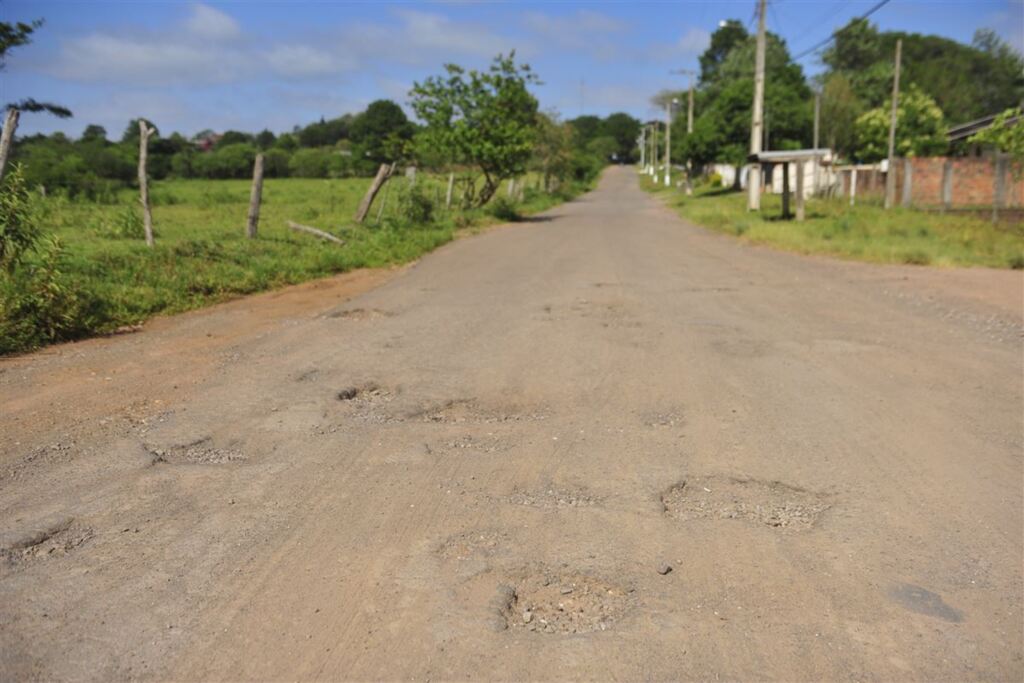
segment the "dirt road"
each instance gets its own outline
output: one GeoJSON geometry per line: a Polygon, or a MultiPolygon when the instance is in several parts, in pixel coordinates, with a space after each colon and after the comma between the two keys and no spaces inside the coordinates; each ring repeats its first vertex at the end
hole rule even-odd
{"type": "Polygon", "coordinates": [[[156,322],[138,334],[68,345],[0,364],[0,679],[328,679],[1022,680],[1022,621],[1024,281],[1020,273],[874,266],[795,256],[747,246],[687,225],[641,192],[631,169],[610,169],[597,191],[532,222],[457,241],[404,270],[357,274],[156,322]]]}

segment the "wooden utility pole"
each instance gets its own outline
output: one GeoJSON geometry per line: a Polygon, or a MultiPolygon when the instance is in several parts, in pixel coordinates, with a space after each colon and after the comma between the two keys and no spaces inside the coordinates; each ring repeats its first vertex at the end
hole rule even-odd
{"type": "Polygon", "coordinates": [[[895,61],[888,144],[888,168],[886,176],[885,208],[888,209],[892,207],[895,201],[895,140],[899,91],[899,83],[901,63],[901,52],[902,40],[897,38],[895,57],[895,61]]]}
{"type": "Polygon", "coordinates": [[[646,126],[641,128],[639,143],[641,155],[641,169],[646,173],[646,126]]]}
{"type": "Polygon", "coordinates": [[[11,107],[7,111],[4,121],[2,135],[0,135],[0,181],[2,181],[13,142],[14,134],[17,128],[20,114],[18,109],[11,107]]]}
{"type": "Polygon", "coordinates": [[[140,201],[143,211],[145,239],[147,246],[153,247],[155,243],[153,232],[151,211],[148,192],[148,181],[146,168],[148,149],[148,139],[154,133],[154,129],[149,127],[144,119],[138,121],[140,136],[140,145],[138,171],[138,176],[140,187],[140,201]]]}
{"type": "Polygon", "coordinates": [[[814,102],[813,140],[813,147],[815,154],[813,161],[812,184],[812,195],[816,196],[818,192],[819,182],[819,172],[820,158],[817,152],[819,145],[819,132],[820,110],[821,96],[820,92],[816,92],[814,102]]]}
{"type": "MultiPolygon", "coordinates": [[[[758,0],[758,31],[756,41],[755,74],[750,151],[751,155],[759,154],[762,150],[762,125],[764,97],[765,59],[766,40],[765,29],[765,20],[766,0],[758,0]]],[[[760,210],[761,176],[761,168],[759,162],[752,162],[748,178],[748,210],[760,210]]]]}
{"type": "Polygon", "coordinates": [[[657,136],[658,130],[656,122],[652,126],[652,163],[653,163],[651,176],[652,175],[656,182],[658,171],[658,145],[657,141],[658,135],[657,136]]]}
{"type": "Polygon", "coordinates": [[[255,158],[253,173],[253,180],[251,189],[250,204],[248,214],[246,234],[248,239],[254,239],[257,235],[263,182],[264,162],[264,154],[258,153],[255,158]]]}

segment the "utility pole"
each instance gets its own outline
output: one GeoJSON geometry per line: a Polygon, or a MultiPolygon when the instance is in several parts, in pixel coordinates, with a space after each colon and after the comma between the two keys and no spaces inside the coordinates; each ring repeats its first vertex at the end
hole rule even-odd
{"type": "Polygon", "coordinates": [[[895,139],[899,90],[899,84],[901,61],[901,53],[902,39],[897,39],[895,58],[895,63],[888,143],[888,167],[886,177],[885,209],[892,208],[895,201],[895,139]]]}
{"type": "Polygon", "coordinates": [[[641,168],[645,173],[646,169],[646,127],[643,127],[640,134],[639,143],[641,155],[641,168]]]}
{"type": "MultiPolygon", "coordinates": [[[[694,77],[698,72],[688,69],[678,69],[670,72],[674,74],[689,75],[688,101],[687,122],[687,134],[688,138],[693,132],[694,108],[694,77]]],[[[692,195],[692,162],[687,158],[686,187],[686,195],[692,195]]]]}
{"type": "Polygon", "coordinates": [[[672,110],[673,100],[669,100],[666,104],[666,124],[665,147],[665,161],[664,182],[666,187],[670,187],[671,183],[670,175],[671,173],[671,156],[670,152],[671,138],[672,110]]]}
{"type": "Polygon", "coordinates": [[[658,172],[658,145],[657,141],[658,135],[658,130],[657,123],[656,121],[652,123],[652,170],[651,175],[656,181],[658,172]]]}
{"type": "Polygon", "coordinates": [[[818,191],[819,179],[819,171],[820,159],[817,153],[819,145],[819,130],[820,110],[821,96],[820,92],[816,92],[814,102],[813,140],[813,147],[815,151],[813,162],[812,196],[816,196],[818,191]]]}
{"type": "MultiPolygon", "coordinates": [[[[754,93],[750,150],[751,155],[755,155],[761,152],[763,106],[764,100],[765,56],[766,43],[765,26],[765,20],[766,0],[758,0],[758,30],[756,42],[756,51],[754,93]]],[[[761,168],[760,163],[754,161],[751,165],[748,177],[748,210],[760,210],[761,174],[761,168]]]]}

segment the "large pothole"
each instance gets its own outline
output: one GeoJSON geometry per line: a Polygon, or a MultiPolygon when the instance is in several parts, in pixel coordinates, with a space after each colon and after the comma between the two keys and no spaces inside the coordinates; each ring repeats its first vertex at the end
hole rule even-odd
{"type": "Polygon", "coordinates": [[[823,495],[778,482],[726,476],[690,477],[666,490],[661,497],[665,512],[676,519],[738,519],[778,528],[806,529],[812,527],[829,506],[823,495]]]}
{"type": "Polygon", "coordinates": [[[529,491],[517,489],[508,497],[508,502],[517,505],[547,509],[582,507],[594,506],[600,503],[600,499],[584,489],[572,488],[560,488],[551,486],[529,491]]]}
{"type": "Polygon", "coordinates": [[[166,463],[213,464],[225,464],[247,460],[244,454],[234,449],[213,447],[212,438],[207,436],[188,443],[161,448],[152,447],[148,449],[152,457],[152,464],[166,463]]]}
{"type": "Polygon", "coordinates": [[[466,423],[497,423],[542,420],[547,416],[546,410],[538,409],[529,409],[523,410],[504,407],[495,407],[487,406],[473,399],[451,399],[437,404],[429,405],[423,408],[412,412],[408,417],[426,422],[451,424],[466,423]]]}
{"type": "Polygon", "coordinates": [[[8,567],[13,567],[28,564],[41,559],[65,555],[73,551],[93,537],[94,533],[92,528],[78,523],[71,518],[67,518],[16,538],[0,550],[0,557],[8,567]]]}
{"type": "Polygon", "coordinates": [[[550,634],[576,634],[608,630],[627,613],[632,604],[632,593],[627,589],[586,574],[549,571],[527,574],[515,583],[504,584],[499,588],[498,607],[508,629],[550,634]]]}

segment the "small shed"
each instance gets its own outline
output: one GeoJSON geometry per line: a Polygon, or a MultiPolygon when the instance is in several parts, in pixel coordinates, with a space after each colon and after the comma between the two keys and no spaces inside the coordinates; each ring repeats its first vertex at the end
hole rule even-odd
{"type": "Polygon", "coordinates": [[[783,171],[782,214],[784,218],[790,218],[790,195],[789,168],[791,163],[795,165],[796,173],[796,220],[801,221],[805,218],[804,203],[805,193],[804,186],[805,165],[809,162],[813,162],[815,166],[831,162],[831,150],[826,148],[811,149],[776,151],[763,152],[749,155],[748,161],[753,163],[772,164],[781,164],[783,171]]]}

